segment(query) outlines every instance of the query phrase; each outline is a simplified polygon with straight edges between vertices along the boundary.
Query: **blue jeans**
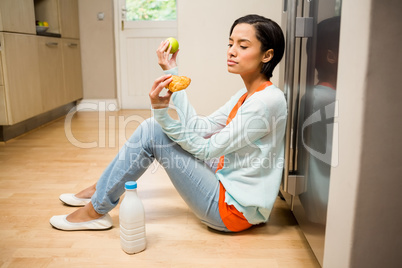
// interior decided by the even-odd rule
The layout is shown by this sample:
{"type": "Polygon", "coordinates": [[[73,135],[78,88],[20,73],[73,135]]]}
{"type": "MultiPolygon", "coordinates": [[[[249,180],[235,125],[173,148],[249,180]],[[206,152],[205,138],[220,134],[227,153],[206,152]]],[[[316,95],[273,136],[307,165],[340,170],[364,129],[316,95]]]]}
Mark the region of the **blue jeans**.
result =
{"type": "Polygon", "coordinates": [[[216,230],[229,232],[222,221],[219,212],[219,183],[215,176],[213,164],[208,164],[196,158],[171,140],[162,130],[161,126],[152,118],[146,120],[138,127],[130,138],[121,149],[115,158],[109,165],[101,176],[97,184],[95,193],[92,197],[91,201],[95,210],[101,214],[105,214],[113,209],[118,204],[120,196],[125,192],[125,182],[130,181],[137,181],[152,163],[156,160],[163,166],[176,189],[195,215],[206,225],[216,230]]]}

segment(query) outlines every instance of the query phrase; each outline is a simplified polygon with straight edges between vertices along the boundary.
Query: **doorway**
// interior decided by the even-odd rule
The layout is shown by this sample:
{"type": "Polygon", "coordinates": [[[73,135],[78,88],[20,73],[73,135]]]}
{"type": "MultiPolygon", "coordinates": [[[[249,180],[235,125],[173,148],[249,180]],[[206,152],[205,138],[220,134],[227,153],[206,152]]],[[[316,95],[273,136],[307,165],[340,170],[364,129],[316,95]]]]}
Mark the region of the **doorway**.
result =
{"type": "Polygon", "coordinates": [[[156,54],[156,50],[161,42],[169,37],[173,37],[177,38],[177,0],[155,0],[151,1],[139,0],[114,0],[115,18],[116,69],[118,98],[121,109],[150,109],[150,103],[148,94],[154,80],[164,74],[157,62],[156,54]]]}

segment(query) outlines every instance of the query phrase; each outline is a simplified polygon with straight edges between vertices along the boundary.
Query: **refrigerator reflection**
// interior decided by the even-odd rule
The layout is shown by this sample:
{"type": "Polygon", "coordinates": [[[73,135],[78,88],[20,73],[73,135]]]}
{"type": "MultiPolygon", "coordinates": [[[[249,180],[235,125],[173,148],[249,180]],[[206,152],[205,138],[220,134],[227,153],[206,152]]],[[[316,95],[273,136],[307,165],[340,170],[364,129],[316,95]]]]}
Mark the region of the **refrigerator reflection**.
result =
{"type": "MultiPolygon", "coordinates": [[[[325,224],[326,220],[329,190],[329,186],[331,163],[335,108],[336,100],[336,86],[338,62],[340,23],[340,17],[334,17],[321,21],[317,26],[315,62],[315,67],[318,83],[312,87],[311,91],[302,98],[301,105],[310,107],[305,111],[311,111],[306,116],[303,122],[302,131],[302,140],[304,149],[309,153],[306,181],[306,192],[302,193],[299,197],[308,218],[311,222],[325,224]]],[[[307,43],[307,51],[310,51],[311,39],[307,43]]]]}
{"type": "Polygon", "coordinates": [[[340,27],[342,0],[284,0],[284,11],[282,19],[282,25],[286,31],[286,41],[287,45],[284,72],[284,90],[287,97],[288,107],[288,121],[286,137],[284,174],[281,192],[289,205],[316,257],[321,265],[323,261],[328,200],[329,196],[330,174],[331,168],[338,164],[338,148],[333,146],[333,137],[339,127],[334,122],[337,103],[336,96],[340,27]]]}

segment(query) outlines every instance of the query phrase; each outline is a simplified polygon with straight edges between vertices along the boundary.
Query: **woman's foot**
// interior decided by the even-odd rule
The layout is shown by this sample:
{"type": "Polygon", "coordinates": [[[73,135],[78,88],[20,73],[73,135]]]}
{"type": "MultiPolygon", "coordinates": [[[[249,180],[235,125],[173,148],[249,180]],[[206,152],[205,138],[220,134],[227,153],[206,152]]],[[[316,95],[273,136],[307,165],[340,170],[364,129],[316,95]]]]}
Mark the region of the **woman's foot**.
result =
{"type": "Polygon", "coordinates": [[[50,220],[50,224],[56,229],[73,231],[74,230],[103,230],[111,228],[113,224],[112,220],[109,214],[102,215],[96,212],[93,207],[92,203],[88,203],[85,207],[79,209],[72,213],[68,215],[53,216],[50,220]]]}
{"type": "Polygon", "coordinates": [[[93,194],[95,193],[96,189],[96,184],[94,184],[76,194],[69,193],[63,194],[60,195],[59,198],[64,204],[75,207],[84,206],[89,203],[93,194]]]}
{"type": "Polygon", "coordinates": [[[96,183],[92,185],[83,190],[76,194],[75,193],[75,197],[83,199],[90,199],[95,192],[96,190],[96,183]]]}
{"type": "Polygon", "coordinates": [[[98,219],[104,215],[97,213],[93,207],[92,203],[91,202],[89,203],[83,207],[78,209],[72,213],[67,216],[66,219],[70,222],[76,223],[79,222],[85,222],[98,219]]]}

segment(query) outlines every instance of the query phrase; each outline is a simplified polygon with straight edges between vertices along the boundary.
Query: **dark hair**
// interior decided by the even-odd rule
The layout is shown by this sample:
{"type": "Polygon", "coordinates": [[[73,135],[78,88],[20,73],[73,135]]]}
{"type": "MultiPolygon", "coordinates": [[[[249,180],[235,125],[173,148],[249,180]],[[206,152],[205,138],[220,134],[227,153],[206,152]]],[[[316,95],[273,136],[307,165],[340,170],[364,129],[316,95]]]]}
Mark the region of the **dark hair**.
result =
{"type": "Polygon", "coordinates": [[[327,54],[329,49],[338,56],[339,49],[340,29],[340,17],[338,16],[336,17],[332,17],[328,19],[322,21],[317,25],[316,56],[316,68],[318,73],[318,77],[321,81],[327,79],[327,76],[333,74],[337,74],[337,64],[332,64],[327,61],[327,54]]]}
{"type": "Polygon", "coordinates": [[[279,25],[275,22],[269,19],[255,14],[250,14],[252,15],[247,15],[236,20],[233,24],[230,30],[230,35],[231,35],[236,25],[243,23],[253,25],[256,31],[256,35],[257,39],[261,42],[261,51],[265,52],[270,49],[273,49],[274,55],[272,59],[268,62],[263,64],[261,71],[269,80],[272,76],[272,73],[277,64],[279,63],[283,56],[284,52],[285,42],[283,33],[279,25]]]}
{"type": "Polygon", "coordinates": [[[336,17],[332,17],[324,20],[317,24],[317,50],[322,50],[326,52],[328,49],[338,53],[339,49],[340,29],[340,18],[341,17],[337,16],[336,17]]]}

